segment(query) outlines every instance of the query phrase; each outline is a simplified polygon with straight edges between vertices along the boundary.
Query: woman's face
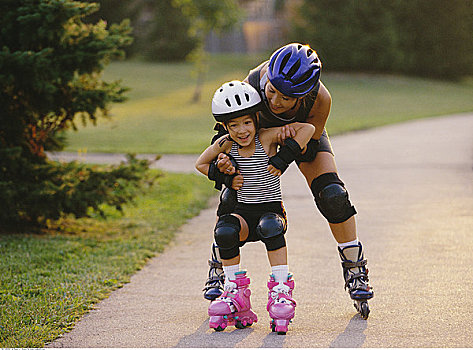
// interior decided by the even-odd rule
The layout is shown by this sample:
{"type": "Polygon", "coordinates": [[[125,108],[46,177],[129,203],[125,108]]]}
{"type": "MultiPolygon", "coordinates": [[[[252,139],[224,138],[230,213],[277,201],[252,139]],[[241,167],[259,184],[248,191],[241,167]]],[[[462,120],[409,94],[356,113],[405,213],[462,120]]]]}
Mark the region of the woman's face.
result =
{"type": "Polygon", "coordinates": [[[256,127],[253,119],[250,115],[246,115],[241,117],[235,118],[229,121],[226,125],[228,131],[231,138],[241,146],[243,147],[247,146],[251,144],[255,137],[256,131],[256,127]]]}
{"type": "Polygon", "coordinates": [[[272,82],[268,81],[265,87],[265,94],[267,98],[270,110],[276,114],[281,114],[293,108],[297,102],[297,98],[284,95],[277,90],[271,83],[272,82]]]}

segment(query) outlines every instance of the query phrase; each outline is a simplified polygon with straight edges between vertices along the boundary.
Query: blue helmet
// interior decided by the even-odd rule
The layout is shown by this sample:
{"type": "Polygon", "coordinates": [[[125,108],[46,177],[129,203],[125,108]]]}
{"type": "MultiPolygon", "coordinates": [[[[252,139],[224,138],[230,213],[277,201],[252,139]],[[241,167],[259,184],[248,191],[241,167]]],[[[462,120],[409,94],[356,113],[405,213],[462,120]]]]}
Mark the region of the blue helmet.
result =
{"type": "Polygon", "coordinates": [[[287,96],[299,98],[307,94],[318,84],[321,70],[321,62],[318,57],[316,52],[308,45],[304,45],[297,43],[293,43],[282,47],[273,53],[270,59],[267,72],[268,78],[271,83],[278,91],[287,96]]]}

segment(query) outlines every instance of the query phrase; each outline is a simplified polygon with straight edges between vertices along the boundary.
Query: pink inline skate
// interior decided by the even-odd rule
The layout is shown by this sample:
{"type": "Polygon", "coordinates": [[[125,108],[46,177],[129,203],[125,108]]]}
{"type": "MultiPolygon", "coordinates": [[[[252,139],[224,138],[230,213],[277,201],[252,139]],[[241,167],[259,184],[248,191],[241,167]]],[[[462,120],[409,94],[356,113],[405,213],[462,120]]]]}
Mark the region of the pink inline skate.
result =
{"type": "Polygon", "coordinates": [[[236,280],[230,280],[230,288],[227,287],[220,297],[212,301],[208,309],[208,315],[210,316],[209,327],[214,329],[217,331],[223,331],[227,326],[235,325],[236,328],[245,328],[250,326],[257,321],[257,316],[251,309],[250,297],[251,293],[249,288],[250,280],[246,275],[246,271],[241,271],[236,273],[236,280]]]}
{"type": "Polygon", "coordinates": [[[272,331],[282,335],[286,334],[288,330],[288,326],[295,314],[296,303],[292,297],[292,292],[294,288],[294,280],[292,279],[292,275],[289,275],[287,282],[281,283],[275,282],[274,277],[271,275],[267,285],[269,290],[268,295],[268,300],[267,309],[271,318],[270,326],[272,331]]]}

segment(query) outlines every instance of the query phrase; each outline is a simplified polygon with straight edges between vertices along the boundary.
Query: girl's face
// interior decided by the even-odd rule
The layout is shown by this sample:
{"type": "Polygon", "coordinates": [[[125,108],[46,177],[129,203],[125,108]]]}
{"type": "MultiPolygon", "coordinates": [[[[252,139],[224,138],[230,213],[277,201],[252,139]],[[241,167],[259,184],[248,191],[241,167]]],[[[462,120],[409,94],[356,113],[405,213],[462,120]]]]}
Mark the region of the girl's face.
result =
{"type": "Polygon", "coordinates": [[[246,115],[241,117],[235,118],[229,121],[226,125],[228,131],[231,138],[241,146],[244,147],[250,145],[253,141],[255,137],[256,133],[256,127],[253,119],[250,115],[246,115]]]}
{"type": "Polygon", "coordinates": [[[270,81],[268,81],[265,87],[265,94],[267,98],[269,107],[272,112],[276,114],[281,114],[288,111],[294,107],[298,99],[294,97],[290,97],[282,94],[272,85],[270,81]]]}

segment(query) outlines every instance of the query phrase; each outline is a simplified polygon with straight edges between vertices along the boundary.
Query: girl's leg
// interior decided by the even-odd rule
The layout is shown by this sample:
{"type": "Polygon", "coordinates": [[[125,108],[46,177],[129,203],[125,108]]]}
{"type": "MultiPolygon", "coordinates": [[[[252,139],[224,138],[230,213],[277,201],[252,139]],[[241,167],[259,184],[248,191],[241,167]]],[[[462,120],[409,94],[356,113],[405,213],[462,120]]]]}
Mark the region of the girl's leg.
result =
{"type": "Polygon", "coordinates": [[[286,246],[273,251],[267,251],[268,258],[271,266],[283,265],[287,265],[287,248],[286,246]]]}
{"type": "MultiPolygon", "coordinates": [[[[227,285],[231,280],[235,280],[236,276],[234,274],[240,271],[240,253],[238,255],[232,258],[226,259],[222,259],[223,270],[225,275],[225,285],[227,285]]],[[[243,242],[247,239],[249,234],[249,230],[248,226],[246,222],[240,215],[236,214],[230,214],[239,219],[241,228],[239,234],[239,242],[243,242]]]]}
{"type": "Polygon", "coordinates": [[[271,273],[273,277],[276,282],[283,282],[281,283],[287,282],[289,274],[289,268],[287,262],[287,248],[286,246],[273,251],[267,251],[268,258],[271,266],[271,273]]]}

